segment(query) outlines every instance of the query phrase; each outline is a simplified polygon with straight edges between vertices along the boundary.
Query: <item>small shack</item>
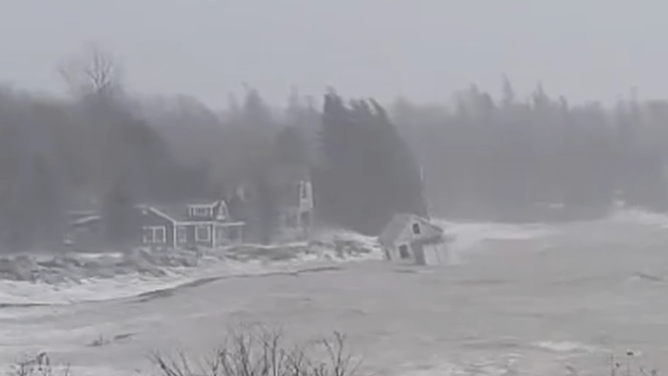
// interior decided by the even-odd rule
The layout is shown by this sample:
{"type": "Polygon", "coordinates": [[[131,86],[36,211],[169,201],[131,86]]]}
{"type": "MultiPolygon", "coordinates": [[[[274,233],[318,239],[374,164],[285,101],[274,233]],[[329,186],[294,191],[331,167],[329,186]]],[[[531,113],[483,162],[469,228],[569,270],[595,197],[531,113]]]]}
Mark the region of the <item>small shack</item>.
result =
{"type": "Polygon", "coordinates": [[[427,219],[413,214],[402,213],[395,215],[391,221],[387,224],[379,237],[379,242],[385,254],[387,260],[420,265],[437,265],[446,262],[445,253],[445,246],[446,240],[443,229],[432,223],[427,219]]]}

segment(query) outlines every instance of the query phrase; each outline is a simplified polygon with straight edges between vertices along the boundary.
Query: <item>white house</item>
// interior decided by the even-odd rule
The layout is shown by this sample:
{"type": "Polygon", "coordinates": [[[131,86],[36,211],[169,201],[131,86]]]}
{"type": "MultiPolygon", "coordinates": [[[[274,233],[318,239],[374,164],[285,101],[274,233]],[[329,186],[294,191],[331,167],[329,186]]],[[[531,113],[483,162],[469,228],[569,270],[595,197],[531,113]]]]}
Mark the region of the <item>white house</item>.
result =
{"type": "Polygon", "coordinates": [[[307,179],[303,179],[289,183],[280,204],[281,210],[279,221],[279,225],[284,232],[289,232],[298,238],[307,238],[313,225],[314,215],[314,205],[313,190],[311,181],[307,179]]]}
{"type": "Polygon", "coordinates": [[[412,214],[397,214],[393,218],[386,226],[379,237],[379,241],[384,251],[386,259],[393,261],[422,265],[436,265],[446,262],[446,240],[443,229],[431,223],[428,219],[412,214]]]}

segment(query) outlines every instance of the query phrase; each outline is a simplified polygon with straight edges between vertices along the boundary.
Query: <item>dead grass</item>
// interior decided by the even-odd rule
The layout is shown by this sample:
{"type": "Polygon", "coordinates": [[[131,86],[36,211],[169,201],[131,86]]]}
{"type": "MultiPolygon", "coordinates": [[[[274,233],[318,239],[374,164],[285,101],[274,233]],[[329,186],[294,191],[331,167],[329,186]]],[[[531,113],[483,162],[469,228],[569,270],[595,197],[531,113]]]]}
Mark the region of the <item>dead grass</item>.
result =
{"type": "Polygon", "coordinates": [[[15,363],[10,369],[7,376],[71,376],[69,365],[62,365],[58,366],[52,364],[51,359],[47,353],[43,352],[34,356],[28,357],[15,363]]]}
{"type": "Polygon", "coordinates": [[[639,363],[635,352],[629,350],[626,352],[624,357],[619,357],[611,356],[611,369],[610,376],[658,376],[659,372],[657,368],[648,369],[639,363]]]}

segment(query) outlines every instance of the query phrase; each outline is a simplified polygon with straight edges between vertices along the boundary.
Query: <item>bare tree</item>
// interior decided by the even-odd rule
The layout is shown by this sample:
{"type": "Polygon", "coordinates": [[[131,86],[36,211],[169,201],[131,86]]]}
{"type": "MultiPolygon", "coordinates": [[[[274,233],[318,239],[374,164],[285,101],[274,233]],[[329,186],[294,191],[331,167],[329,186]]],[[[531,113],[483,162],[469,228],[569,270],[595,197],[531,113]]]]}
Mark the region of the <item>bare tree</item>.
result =
{"type": "Polygon", "coordinates": [[[103,95],[107,96],[116,94],[121,89],[122,73],[122,69],[117,60],[109,50],[103,48],[96,42],[89,42],[82,48],[81,52],[66,59],[58,68],[59,73],[72,93],[79,96],[98,95],[103,95]]]}
{"type": "Polygon", "coordinates": [[[320,376],[357,376],[361,360],[349,353],[346,336],[336,331],[333,336],[314,341],[307,341],[303,343],[292,343],[285,338],[282,331],[269,329],[261,325],[243,325],[233,330],[226,336],[221,348],[215,351],[213,355],[201,361],[193,363],[182,353],[175,357],[171,357],[156,353],[151,356],[151,360],[162,376],[320,376]]]}

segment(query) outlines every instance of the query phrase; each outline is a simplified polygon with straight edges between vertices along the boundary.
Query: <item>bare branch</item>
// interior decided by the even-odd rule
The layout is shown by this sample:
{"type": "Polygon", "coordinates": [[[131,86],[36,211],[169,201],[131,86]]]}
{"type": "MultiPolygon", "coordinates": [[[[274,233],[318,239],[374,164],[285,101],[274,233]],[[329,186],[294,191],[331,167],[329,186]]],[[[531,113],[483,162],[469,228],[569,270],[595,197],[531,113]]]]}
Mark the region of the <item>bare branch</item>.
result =
{"type": "Polygon", "coordinates": [[[98,44],[94,42],[87,43],[80,53],[69,58],[59,65],[58,70],[59,74],[66,84],[71,92],[78,96],[95,95],[113,95],[121,88],[121,67],[110,51],[104,49],[98,44]]]}
{"type": "Polygon", "coordinates": [[[269,330],[260,325],[242,326],[229,332],[223,345],[216,353],[214,357],[207,359],[204,363],[207,367],[200,367],[199,372],[194,373],[186,358],[181,355],[178,362],[159,355],[153,356],[151,360],[161,371],[164,376],[193,376],[197,375],[220,376],[352,376],[355,372],[357,367],[351,367],[352,357],[348,352],[345,344],[346,338],[342,333],[334,333],[331,339],[326,339],[313,343],[321,345],[325,352],[324,357],[317,357],[307,354],[308,344],[295,345],[289,346],[281,330],[269,330]]]}

